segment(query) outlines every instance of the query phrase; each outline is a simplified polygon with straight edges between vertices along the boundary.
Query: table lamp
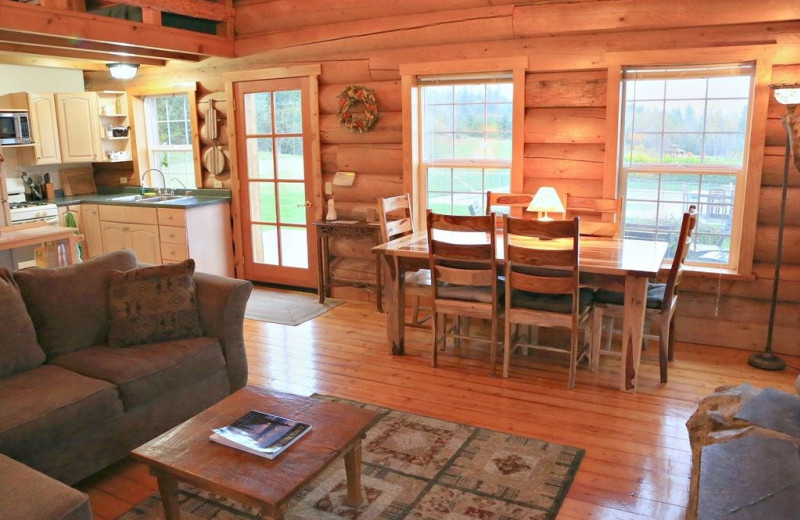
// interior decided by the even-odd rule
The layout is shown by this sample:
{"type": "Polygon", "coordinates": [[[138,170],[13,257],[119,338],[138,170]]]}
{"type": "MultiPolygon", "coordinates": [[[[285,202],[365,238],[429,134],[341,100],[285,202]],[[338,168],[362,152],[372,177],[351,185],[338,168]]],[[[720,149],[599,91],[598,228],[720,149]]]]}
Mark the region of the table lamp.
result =
{"type": "Polygon", "coordinates": [[[540,187],[533,199],[527,208],[527,211],[543,213],[539,220],[546,221],[553,221],[552,217],[548,216],[548,212],[564,213],[565,209],[554,187],[540,187]]]}

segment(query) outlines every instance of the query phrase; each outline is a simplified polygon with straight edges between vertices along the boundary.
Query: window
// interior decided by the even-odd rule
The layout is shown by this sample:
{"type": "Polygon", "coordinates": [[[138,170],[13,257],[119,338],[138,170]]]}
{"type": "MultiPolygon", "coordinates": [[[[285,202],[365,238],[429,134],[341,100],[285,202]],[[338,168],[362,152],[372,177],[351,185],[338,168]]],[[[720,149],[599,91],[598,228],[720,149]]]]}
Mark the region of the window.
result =
{"type": "Polygon", "coordinates": [[[403,125],[404,183],[413,198],[415,219],[424,224],[426,208],[437,212],[463,215],[484,213],[486,191],[522,192],[525,74],[528,62],[527,57],[510,58],[436,62],[402,65],[403,111],[411,121],[411,125],[403,125]]]}
{"type": "MultiPolygon", "coordinates": [[[[191,141],[191,125],[188,96],[184,94],[144,96],[145,119],[147,132],[148,168],[158,169],[164,174],[166,187],[177,188],[195,188],[195,179],[192,142],[191,141]]],[[[151,182],[159,182],[156,178],[151,182]]]]}
{"type": "Polygon", "coordinates": [[[426,207],[436,212],[461,215],[484,214],[485,194],[489,190],[507,192],[511,190],[513,87],[510,73],[506,77],[466,81],[420,78],[422,157],[420,173],[422,200],[426,207]]]}
{"type": "Polygon", "coordinates": [[[621,79],[621,127],[619,141],[619,191],[625,197],[624,233],[629,239],[638,237],[669,241],[668,257],[674,253],[683,213],[692,203],[698,206],[698,223],[688,261],[700,265],[728,267],[736,264],[741,222],[733,217],[740,214],[747,170],[755,69],[755,63],[749,62],[698,66],[623,67],[621,79]]]}

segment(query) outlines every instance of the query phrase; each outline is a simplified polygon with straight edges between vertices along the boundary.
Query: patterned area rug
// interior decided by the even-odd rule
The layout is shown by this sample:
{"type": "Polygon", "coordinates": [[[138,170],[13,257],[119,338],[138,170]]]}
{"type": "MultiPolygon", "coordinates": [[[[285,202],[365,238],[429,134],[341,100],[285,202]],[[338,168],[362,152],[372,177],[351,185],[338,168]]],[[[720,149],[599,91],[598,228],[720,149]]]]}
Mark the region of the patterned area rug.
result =
{"type": "Polygon", "coordinates": [[[297,325],[320,315],[341,304],[342,300],[326,298],[324,303],[320,305],[317,294],[294,292],[280,292],[263,288],[254,287],[246,308],[245,317],[250,319],[293,326],[297,325]]]}
{"type": "MultiPolygon", "coordinates": [[[[343,462],[335,463],[293,498],[285,516],[286,520],[400,520],[405,519],[424,520],[457,519],[546,520],[554,519],[578,469],[584,450],[416,415],[326,396],[316,397],[384,411],[383,417],[368,433],[362,445],[362,483],[365,500],[363,505],[356,508],[345,505],[346,479],[343,462]]],[[[182,484],[180,495],[182,519],[187,520],[259,519],[257,511],[222,497],[182,484]]],[[[123,515],[119,520],[154,520],[165,518],[159,495],[155,494],[123,515]]],[[[280,456],[291,456],[291,450],[280,456]]]]}

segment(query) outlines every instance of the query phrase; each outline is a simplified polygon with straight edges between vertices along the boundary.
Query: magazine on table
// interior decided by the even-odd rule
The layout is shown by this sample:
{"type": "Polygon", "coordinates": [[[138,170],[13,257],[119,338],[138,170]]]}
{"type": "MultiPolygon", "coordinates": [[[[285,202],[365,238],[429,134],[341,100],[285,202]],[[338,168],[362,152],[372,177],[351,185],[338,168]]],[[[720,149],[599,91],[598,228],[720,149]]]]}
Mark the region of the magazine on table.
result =
{"type": "Polygon", "coordinates": [[[257,411],[251,411],[246,414],[228,426],[213,429],[210,437],[212,441],[270,459],[274,458],[312,429],[311,425],[263,412],[257,411]]]}

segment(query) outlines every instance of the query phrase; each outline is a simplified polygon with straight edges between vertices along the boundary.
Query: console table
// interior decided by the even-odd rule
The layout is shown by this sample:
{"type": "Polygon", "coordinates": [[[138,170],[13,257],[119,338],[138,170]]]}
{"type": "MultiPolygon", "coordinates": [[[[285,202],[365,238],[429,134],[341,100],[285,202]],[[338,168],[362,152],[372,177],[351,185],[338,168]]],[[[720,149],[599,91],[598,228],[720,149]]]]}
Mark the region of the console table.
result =
{"type": "MultiPolygon", "coordinates": [[[[357,282],[349,282],[333,281],[330,274],[329,261],[330,257],[329,250],[329,241],[330,237],[366,238],[372,241],[373,245],[381,244],[381,232],[379,222],[370,223],[362,221],[342,220],[334,221],[318,221],[314,223],[316,228],[318,243],[318,280],[319,302],[323,304],[325,299],[329,294],[330,287],[352,286],[357,282]]],[[[375,278],[374,282],[377,308],[382,313],[382,282],[380,257],[375,254],[375,278]]]]}

